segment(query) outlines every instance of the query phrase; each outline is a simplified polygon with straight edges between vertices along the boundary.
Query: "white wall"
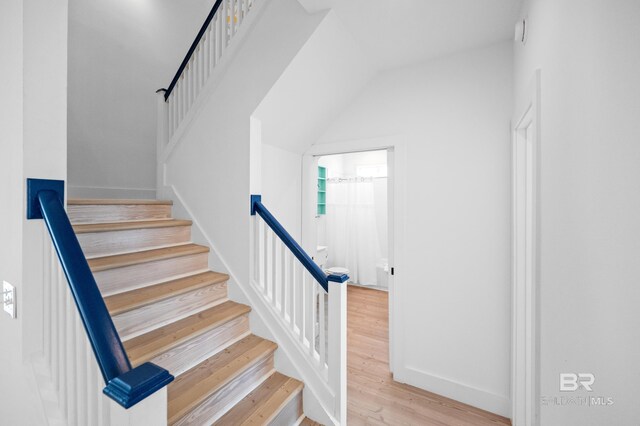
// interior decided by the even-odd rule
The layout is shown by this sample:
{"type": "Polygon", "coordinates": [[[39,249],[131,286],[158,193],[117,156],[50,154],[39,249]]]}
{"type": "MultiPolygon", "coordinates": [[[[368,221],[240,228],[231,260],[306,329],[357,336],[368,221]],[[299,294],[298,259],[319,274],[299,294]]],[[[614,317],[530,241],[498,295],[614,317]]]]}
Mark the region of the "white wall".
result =
{"type": "Polygon", "coordinates": [[[25,221],[25,182],[27,177],[66,179],[66,118],[67,0],[0,1],[0,79],[3,83],[3,95],[0,99],[0,157],[2,164],[0,171],[0,241],[0,281],[6,280],[16,287],[18,316],[14,320],[0,310],[0,339],[2,346],[0,359],[0,424],[44,425],[42,406],[35,388],[34,376],[28,361],[41,350],[41,324],[42,298],[41,276],[43,221],[25,221]]]}
{"type": "MultiPolygon", "coordinates": [[[[325,14],[308,15],[296,0],[272,0],[266,4],[250,34],[238,48],[233,59],[210,98],[202,107],[169,157],[166,164],[166,185],[172,186],[211,240],[234,276],[245,285],[249,285],[250,197],[250,166],[250,117],[276,81],[322,20],[325,14]]],[[[241,297],[235,282],[231,282],[229,287],[230,297],[241,297]]]]}
{"type": "Polygon", "coordinates": [[[396,348],[398,367],[393,373],[397,379],[503,415],[509,415],[510,363],[510,142],[509,123],[512,111],[512,45],[506,42],[486,48],[462,53],[420,65],[382,73],[325,133],[318,143],[333,143],[402,134],[406,144],[406,210],[400,210],[404,223],[404,259],[398,260],[405,266],[396,270],[398,316],[393,330],[402,347],[396,348]]]}
{"type": "Polygon", "coordinates": [[[296,241],[300,241],[301,227],[301,205],[302,155],[267,144],[262,144],[262,199],[265,205],[292,236],[296,241]]]}
{"type": "Polygon", "coordinates": [[[155,198],[156,176],[156,103],[155,90],[168,86],[199,29],[213,5],[214,0],[182,0],[178,2],[170,0],[70,0],[69,11],[69,178],[71,196],[79,197],[132,198],[155,198]]]}
{"type": "Polygon", "coordinates": [[[326,128],[366,85],[372,78],[376,71],[369,58],[364,55],[351,34],[333,12],[328,12],[316,30],[296,55],[269,91],[253,114],[262,124],[262,142],[283,148],[293,152],[302,153],[317,140],[326,128]]]}
{"type": "Polygon", "coordinates": [[[329,11],[324,16],[320,24],[289,63],[261,101],[252,116],[261,122],[262,162],[262,175],[261,190],[264,203],[299,242],[301,233],[301,183],[302,155],[318,138],[337,116],[354,98],[372,78],[376,71],[370,59],[364,55],[351,34],[333,12],[329,11]]]}
{"type": "Polygon", "coordinates": [[[640,376],[640,317],[638,313],[640,264],[640,186],[640,119],[640,50],[637,45],[640,38],[640,2],[633,0],[528,0],[520,15],[529,17],[529,36],[526,46],[518,44],[515,49],[515,84],[518,103],[524,100],[526,90],[536,68],[541,68],[541,157],[540,161],[541,207],[541,275],[540,279],[541,343],[541,395],[548,397],[574,396],[613,397],[614,406],[601,407],[542,405],[541,425],[629,425],[638,423],[640,408],[637,399],[636,379],[640,376]],[[559,373],[591,372],[596,378],[592,392],[559,393],[559,373]]]}

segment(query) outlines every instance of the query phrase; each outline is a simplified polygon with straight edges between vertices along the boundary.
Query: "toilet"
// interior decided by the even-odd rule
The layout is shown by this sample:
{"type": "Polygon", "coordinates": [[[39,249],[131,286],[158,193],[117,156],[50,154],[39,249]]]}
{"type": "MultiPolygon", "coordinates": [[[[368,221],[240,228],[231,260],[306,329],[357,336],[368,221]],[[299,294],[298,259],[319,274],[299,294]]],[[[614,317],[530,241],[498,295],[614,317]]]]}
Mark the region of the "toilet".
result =
{"type": "Polygon", "coordinates": [[[349,275],[349,271],[347,268],[341,267],[333,267],[326,269],[325,272],[330,275],[349,275]]]}
{"type": "Polygon", "coordinates": [[[326,274],[331,275],[349,275],[349,269],[342,267],[337,267],[325,268],[328,258],[328,250],[327,246],[318,245],[316,254],[315,259],[316,263],[323,269],[326,274]]]}
{"type": "Polygon", "coordinates": [[[389,275],[389,267],[387,258],[382,258],[376,263],[377,279],[377,286],[380,287],[387,288],[389,284],[388,285],[389,275]]]}

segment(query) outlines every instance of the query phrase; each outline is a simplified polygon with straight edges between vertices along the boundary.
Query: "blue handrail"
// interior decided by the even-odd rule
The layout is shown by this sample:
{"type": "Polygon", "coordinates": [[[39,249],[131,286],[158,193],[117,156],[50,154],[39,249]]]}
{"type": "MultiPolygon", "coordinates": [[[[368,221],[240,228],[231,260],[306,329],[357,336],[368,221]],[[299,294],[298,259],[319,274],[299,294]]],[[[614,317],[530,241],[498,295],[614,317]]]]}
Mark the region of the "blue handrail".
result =
{"type": "MultiPolygon", "coordinates": [[[[174,88],[201,40],[220,6],[223,0],[217,0],[214,4],[211,10],[200,29],[182,62],[179,68],[165,92],[164,95],[165,101],[167,101],[174,88]]],[[[161,89],[156,92],[165,89],[161,89]]]]}
{"type": "Polygon", "coordinates": [[[27,179],[27,219],[44,219],[64,272],[104,380],[107,385],[103,392],[124,407],[128,408],[170,383],[174,378],[168,371],[149,362],[132,368],[118,333],[116,329],[64,208],[64,182],[38,179],[27,179]]]}
{"type": "Polygon", "coordinates": [[[340,275],[326,275],[320,268],[293,238],[262,203],[260,195],[251,195],[251,216],[257,213],[289,249],[323,288],[328,293],[328,281],[343,283],[350,279],[346,274],[340,275]]]}

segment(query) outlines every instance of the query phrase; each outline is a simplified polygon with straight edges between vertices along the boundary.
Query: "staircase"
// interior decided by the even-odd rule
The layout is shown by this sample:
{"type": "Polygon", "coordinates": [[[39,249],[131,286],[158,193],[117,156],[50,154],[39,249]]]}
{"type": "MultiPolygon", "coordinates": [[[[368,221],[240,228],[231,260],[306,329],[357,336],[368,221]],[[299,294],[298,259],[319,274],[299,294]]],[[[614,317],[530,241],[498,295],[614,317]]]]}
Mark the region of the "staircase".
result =
{"type": "Polygon", "coordinates": [[[303,420],[302,395],[303,383],[279,373],[274,368],[275,343],[251,334],[249,324],[250,307],[229,300],[227,294],[228,275],[208,269],[209,248],[191,242],[191,221],[172,219],[172,202],[156,200],[68,200],[68,215],[131,363],[135,367],[149,361],[169,371],[176,378],[168,387],[167,423],[171,425],[204,424],[237,425],[242,424],[266,424],[287,425],[298,424],[303,420]]]}

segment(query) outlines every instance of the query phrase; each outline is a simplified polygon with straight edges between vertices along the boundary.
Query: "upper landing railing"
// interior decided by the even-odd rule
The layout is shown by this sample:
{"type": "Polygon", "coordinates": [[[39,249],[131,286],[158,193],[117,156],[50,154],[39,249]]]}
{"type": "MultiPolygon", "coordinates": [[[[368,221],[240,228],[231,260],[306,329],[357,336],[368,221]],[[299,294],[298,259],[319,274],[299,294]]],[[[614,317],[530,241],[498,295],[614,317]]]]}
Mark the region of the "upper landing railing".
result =
{"type": "Polygon", "coordinates": [[[193,104],[204,86],[209,80],[213,71],[219,63],[231,41],[234,37],[253,8],[254,0],[217,0],[211,10],[200,29],[167,89],[160,89],[159,92],[164,91],[164,100],[167,105],[166,122],[167,139],[170,140],[190,110],[193,104]]]}

